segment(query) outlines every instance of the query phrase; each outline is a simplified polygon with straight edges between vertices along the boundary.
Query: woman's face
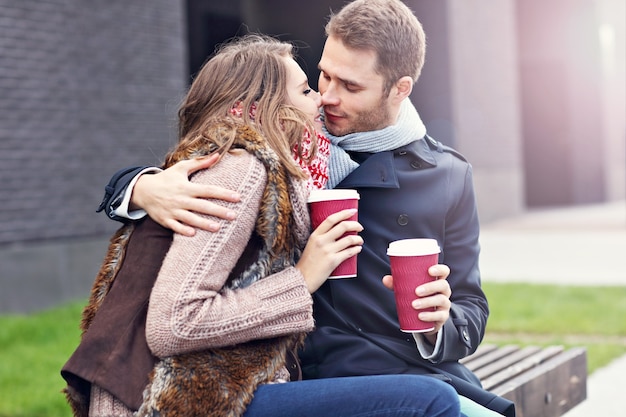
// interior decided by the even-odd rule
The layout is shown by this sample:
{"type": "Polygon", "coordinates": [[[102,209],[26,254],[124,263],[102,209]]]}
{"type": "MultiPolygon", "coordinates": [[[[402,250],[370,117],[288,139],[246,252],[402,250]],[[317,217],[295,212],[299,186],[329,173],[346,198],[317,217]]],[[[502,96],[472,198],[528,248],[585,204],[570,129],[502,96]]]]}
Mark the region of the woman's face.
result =
{"type": "Polygon", "coordinates": [[[293,58],[289,57],[285,57],[286,65],[288,73],[287,86],[287,92],[291,104],[299,109],[309,116],[316,129],[321,130],[322,126],[320,112],[321,100],[320,95],[309,87],[307,78],[305,73],[293,58]]]}

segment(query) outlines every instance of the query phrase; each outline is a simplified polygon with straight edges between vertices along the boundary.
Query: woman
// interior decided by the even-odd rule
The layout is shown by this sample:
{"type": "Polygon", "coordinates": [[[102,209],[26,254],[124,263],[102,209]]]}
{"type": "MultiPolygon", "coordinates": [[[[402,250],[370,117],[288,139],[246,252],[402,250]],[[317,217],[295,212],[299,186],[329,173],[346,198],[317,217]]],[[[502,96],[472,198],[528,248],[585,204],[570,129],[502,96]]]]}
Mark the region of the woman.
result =
{"type": "Polygon", "coordinates": [[[287,383],[300,377],[294,352],[313,325],[311,294],[319,288],[337,264],[361,251],[362,238],[344,233],[361,231],[360,223],[347,220],[354,214],[349,209],[333,215],[310,234],[306,199],[310,187],[323,187],[326,177],[327,143],[310,133],[319,128],[319,96],[309,88],[305,75],[293,58],[291,45],[258,35],[251,35],[225,45],[201,70],[191,87],[179,112],[179,144],[166,157],[165,167],[185,159],[218,153],[222,159],[213,168],[197,172],[192,181],[236,190],[243,197],[239,203],[227,203],[237,214],[236,221],[222,223],[218,233],[198,232],[192,237],[173,235],[149,219],[116,233],[84,314],[82,343],[61,373],[68,381],[68,395],[77,414],[102,415],[223,416],[324,415],[380,415],[451,416],[459,414],[456,393],[444,383],[427,377],[405,376],[347,378],[287,383]]]}

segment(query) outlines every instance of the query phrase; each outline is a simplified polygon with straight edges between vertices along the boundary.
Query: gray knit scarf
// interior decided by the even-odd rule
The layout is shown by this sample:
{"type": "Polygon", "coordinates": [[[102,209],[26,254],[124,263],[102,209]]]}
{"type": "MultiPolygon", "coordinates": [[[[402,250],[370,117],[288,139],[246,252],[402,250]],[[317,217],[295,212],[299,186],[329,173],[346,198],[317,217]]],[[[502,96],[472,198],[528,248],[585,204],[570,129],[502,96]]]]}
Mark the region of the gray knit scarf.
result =
{"type": "Polygon", "coordinates": [[[408,97],[402,103],[396,124],[387,127],[376,131],[358,132],[339,137],[331,135],[324,126],[324,132],[331,142],[331,154],[329,166],[329,180],[326,187],[333,188],[355,169],[360,165],[351,159],[346,151],[368,152],[372,153],[393,150],[422,138],[426,135],[426,129],[418,113],[408,97]]]}

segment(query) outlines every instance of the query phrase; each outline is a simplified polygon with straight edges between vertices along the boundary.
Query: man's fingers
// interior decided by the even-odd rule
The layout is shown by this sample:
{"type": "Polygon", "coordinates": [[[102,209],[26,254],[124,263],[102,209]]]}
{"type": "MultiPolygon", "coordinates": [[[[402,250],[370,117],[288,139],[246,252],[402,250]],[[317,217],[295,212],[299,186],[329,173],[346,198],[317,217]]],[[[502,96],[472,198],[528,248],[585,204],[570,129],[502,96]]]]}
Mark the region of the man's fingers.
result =
{"type": "Polygon", "coordinates": [[[234,191],[224,188],[216,186],[210,185],[206,185],[192,184],[190,185],[199,186],[195,189],[198,194],[196,194],[197,197],[206,198],[210,198],[230,202],[239,202],[241,198],[240,194],[234,191]]]}
{"type": "MultiPolygon", "coordinates": [[[[179,194],[190,198],[190,200],[186,200],[185,203],[187,209],[194,209],[191,205],[191,201],[201,202],[201,199],[212,199],[230,202],[239,202],[241,198],[240,194],[232,190],[217,186],[189,182],[179,183],[179,194]]],[[[215,214],[211,211],[205,212],[200,204],[197,211],[207,214],[215,214]]],[[[214,205],[214,202],[209,204],[214,205]]]]}
{"type": "Polygon", "coordinates": [[[202,169],[206,169],[212,167],[216,163],[219,158],[219,153],[213,153],[213,154],[201,157],[194,158],[192,159],[179,161],[175,166],[179,169],[184,170],[188,176],[202,169]]]}
{"type": "Polygon", "coordinates": [[[438,279],[447,279],[450,273],[450,270],[448,266],[444,264],[438,264],[430,267],[428,270],[429,275],[438,279]]]}
{"type": "Polygon", "coordinates": [[[451,290],[449,284],[446,280],[437,280],[420,285],[416,289],[416,295],[420,297],[424,297],[439,293],[443,294],[448,297],[451,295],[451,290]]]}
{"type": "Polygon", "coordinates": [[[391,290],[393,290],[393,277],[390,275],[385,275],[382,279],[383,285],[387,288],[391,290]]]}
{"type": "Polygon", "coordinates": [[[190,212],[185,212],[181,217],[181,221],[186,225],[198,229],[205,230],[211,232],[215,232],[219,230],[220,226],[219,222],[200,216],[190,212]]]}
{"type": "Polygon", "coordinates": [[[174,215],[177,220],[187,223],[192,220],[194,226],[194,224],[202,223],[207,225],[211,220],[205,218],[198,215],[199,214],[216,217],[221,219],[232,220],[236,218],[236,212],[229,208],[201,197],[199,198],[186,198],[180,203],[181,210],[177,211],[174,215]]]}
{"type": "Polygon", "coordinates": [[[441,294],[431,296],[427,297],[421,297],[413,300],[412,304],[413,308],[418,309],[437,307],[437,309],[441,309],[445,310],[449,309],[451,303],[447,297],[441,294]]]}
{"type": "Polygon", "coordinates": [[[172,219],[168,219],[170,220],[165,221],[163,225],[166,228],[170,229],[176,233],[189,237],[195,236],[195,229],[177,221],[172,219]]]}

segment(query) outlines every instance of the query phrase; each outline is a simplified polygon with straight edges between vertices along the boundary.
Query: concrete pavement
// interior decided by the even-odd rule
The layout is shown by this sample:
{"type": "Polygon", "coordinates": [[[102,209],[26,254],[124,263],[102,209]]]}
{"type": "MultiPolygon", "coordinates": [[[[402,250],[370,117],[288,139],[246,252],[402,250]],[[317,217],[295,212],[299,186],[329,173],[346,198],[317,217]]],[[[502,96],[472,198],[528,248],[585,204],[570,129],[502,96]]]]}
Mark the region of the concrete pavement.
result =
{"type": "MultiPolygon", "coordinates": [[[[486,224],[481,227],[481,272],[484,282],[515,282],[561,284],[566,285],[589,285],[626,286],[626,201],[605,204],[540,210],[486,224]]],[[[626,355],[589,376],[587,383],[587,400],[567,413],[564,417],[588,417],[593,416],[620,417],[625,414],[621,402],[626,384],[626,355]]]]}
{"type": "Polygon", "coordinates": [[[626,201],[608,204],[558,209],[547,209],[486,224],[481,227],[481,274],[485,282],[519,282],[550,283],[572,285],[626,285],[626,201]]]}

